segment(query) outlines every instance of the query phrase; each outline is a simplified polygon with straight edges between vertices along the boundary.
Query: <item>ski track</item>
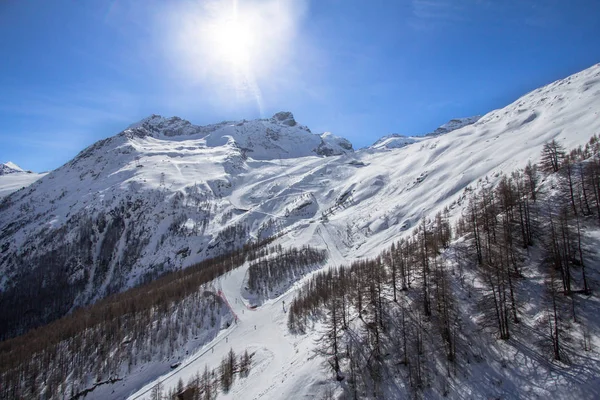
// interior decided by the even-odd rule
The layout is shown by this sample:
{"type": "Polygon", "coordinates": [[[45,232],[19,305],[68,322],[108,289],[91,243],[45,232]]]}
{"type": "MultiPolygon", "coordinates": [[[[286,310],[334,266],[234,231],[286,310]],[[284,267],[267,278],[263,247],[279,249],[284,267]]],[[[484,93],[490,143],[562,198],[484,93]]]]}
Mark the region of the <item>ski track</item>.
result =
{"type": "MultiPolygon", "coordinates": [[[[133,400],[142,399],[149,394],[153,386],[159,381],[167,388],[176,386],[179,378],[186,382],[198,371],[202,372],[206,364],[212,369],[218,367],[222,358],[232,348],[238,355],[247,350],[256,352],[250,376],[244,379],[238,379],[228,394],[220,394],[219,399],[282,399],[283,393],[275,389],[279,387],[287,388],[286,382],[298,375],[293,371],[306,354],[295,350],[300,346],[311,345],[313,339],[307,336],[296,337],[287,331],[287,313],[284,304],[290,304],[296,289],[309,279],[316,271],[310,273],[294,284],[283,294],[274,299],[266,300],[262,306],[250,310],[240,293],[249,264],[246,264],[228,273],[216,281],[215,288],[227,302],[233,314],[238,316],[237,322],[222,332],[212,342],[207,344],[175,370],[170,372],[131,395],[128,399],[133,400]],[[272,382],[267,388],[247,383],[255,379],[272,382]],[[264,358],[266,354],[270,354],[268,364],[256,369],[254,364],[264,358]]],[[[337,266],[347,261],[338,249],[336,243],[324,225],[314,228],[329,250],[329,260],[325,268],[337,266]]],[[[308,365],[316,364],[320,368],[318,361],[313,359],[308,365]]]]}
{"type": "MultiPolygon", "coordinates": [[[[240,291],[248,265],[246,265],[231,272],[219,279],[216,285],[228,301],[232,310],[238,317],[238,323],[234,324],[216,339],[205,346],[180,367],[158,379],[166,388],[175,387],[181,377],[185,382],[198,371],[202,372],[205,364],[212,368],[216,368],[219,364],[223,355],[231,348],[238,354],[243,353],[246,348],[269,352],[273,357],[265,368],[259,372],[255,370],[252,375],[256,378],[270,380],[274,382],[286,381],[290,366],[294,361],[294,345],[286,331],[287,318],[282,305],[285,300],[291,301],[293,294],[293,290],[289,290],[278,298],[266,301],[264,305],[252,311],[248,310],[241,296],[240,291]]],[[[278,394],[272,392],[276,385],[272,384],[269,388],[265,389],[244,385],[244,398],[264,399],[279,398],[278,394]]],[[[132,400],[139,399],[148,394],[156,382],[152,382],[128,398],[132,400]]],[[[235,388],[227,395],[219,396],[219,398],[238,398],[239,388],[235,388]]]]}

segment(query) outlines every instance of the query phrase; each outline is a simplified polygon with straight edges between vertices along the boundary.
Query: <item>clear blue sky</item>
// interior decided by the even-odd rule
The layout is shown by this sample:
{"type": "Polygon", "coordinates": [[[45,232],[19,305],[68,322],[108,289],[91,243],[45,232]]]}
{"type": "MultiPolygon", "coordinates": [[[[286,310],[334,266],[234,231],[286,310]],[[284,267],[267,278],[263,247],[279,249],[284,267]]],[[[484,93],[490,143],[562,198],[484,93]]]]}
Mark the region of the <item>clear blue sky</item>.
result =
{"type": "Polygon", "coordinates": [[[0,0],[0,162],[12,161],[27,169],[39,171],[57,168],[93,142],[118,133],[128,125],[151,114],[177,115],[196,124],[270,116],[281,109],[294,112],[297,120],[315,132],[329,131],[348,138],[358,149],[389,133],[416,134],[428,133],[451,118],[481,114],[503,106],[535,88],[600,62],[600,3],[596,0],[388,0],[296,0],[129,1],[0,0]]]}

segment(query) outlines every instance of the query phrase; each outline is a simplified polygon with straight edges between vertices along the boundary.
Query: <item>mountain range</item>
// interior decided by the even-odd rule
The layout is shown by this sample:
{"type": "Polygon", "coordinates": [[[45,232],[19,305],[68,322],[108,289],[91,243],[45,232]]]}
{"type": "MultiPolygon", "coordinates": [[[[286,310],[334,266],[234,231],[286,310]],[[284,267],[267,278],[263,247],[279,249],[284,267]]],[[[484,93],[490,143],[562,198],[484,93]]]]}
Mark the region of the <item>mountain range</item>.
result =
{"type": "MultiPolygon", "coordinates": [[[[531,92],[503,108],[478,117],[454,119],[426,136],[389,135],[363,149],[356,150],[348,140],[330,133],[315,134],[295,120],[291,112],[279,112],[269,119],[230,121],[200,127],[178,117],[151,116],[81,151],[72,161],[46,174],[27,173],[12,163],[0,164],[0,283],[2,309],[0,338],[10,338],[52,321],[106,297],[153,280],[167,273],[273,238],[284,248],[307,246],[327,251],[329,268],[377,256],[399,238],[407,237],[426,220],[444,211],[453,224],[467,212],[467,194],[484,183],[494,187],[504,175],[538,161],[545,144],[556,139],[568,150],[587,143],[591,136],[600,132],[600,64],[531,92]]],[[[258,299],[242,293],[248,284],[247,266],[236,270],[217,284],[232,304],[231,309],[240,314],[242,304],[259,308],[254,319],[229,338],[262,351],[256,379],[263,379],[259,385],[241,384],[225,398],[297,398],[319,394],[320,379],[311,360],[311,342],[289,340],[283,314],[299,286],[292,281],[281,287],[277,296],[258,299]]],[[[146,395],[158,377],[149,373],[118,388],[115,397],[126,397],[138,389],[146,395]]],[[[159,378],[174,385],[176,378],[189,379],[188,370],[159,378]]],[[[217,355],[208,355],[200,360],[215,364],[217,355]]],[[[219,358],[226,347],[214,341],[219,358]]],[[[111,396],[103,388],[90,396],[111,396]]]]}

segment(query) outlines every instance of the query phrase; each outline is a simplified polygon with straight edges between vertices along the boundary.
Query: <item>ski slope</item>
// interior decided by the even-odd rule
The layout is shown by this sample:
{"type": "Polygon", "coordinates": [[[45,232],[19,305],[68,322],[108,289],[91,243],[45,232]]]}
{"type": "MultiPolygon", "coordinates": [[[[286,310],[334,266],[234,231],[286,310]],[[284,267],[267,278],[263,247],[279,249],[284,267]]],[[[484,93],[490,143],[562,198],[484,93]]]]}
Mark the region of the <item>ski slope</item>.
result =
{"type": "MultiPolygon", "coordinates": [[[[218,367],[224,354],[232,348],[237,355],[242,354],[246,349],[250,353],[255,353],[249,377],[237,380],[229,393],[218,397],[225,399],[271,399],[294,398],[314,398],[318,396],[319,386],[323,383],[320,375],[314,373],[322,368],[322,360],[313,354],[314,340],[311,336],[296,336],[289,333],[287,326],[287,307],[294,297],[294,289],[300,286],[304,281],[296,282],[293,288],[277,298],[267,301],[260,307],[253,309],[249,308],[247,302],[241,295],[248,264],[246,264],[214,282],[216,287],[230,306],[232,311],[237,317],[237,322],[230,327],[210,343],[184,361],[180,367],[160,379],[165,388],[176,387],[179,378],[186,382],[198,372],[202,373],[206,364],[212,369],[218,367]]],[[[155,385],[153,381],[127,398],[131,400],[149,398],[151,389],[155,385]]],[[[347,262],[334,247],[327,267],[347,262]]],[[[326,228],[322,228],[320,236],[328,246],[336,246],[336,242],[329,234],[326,228]]]]}

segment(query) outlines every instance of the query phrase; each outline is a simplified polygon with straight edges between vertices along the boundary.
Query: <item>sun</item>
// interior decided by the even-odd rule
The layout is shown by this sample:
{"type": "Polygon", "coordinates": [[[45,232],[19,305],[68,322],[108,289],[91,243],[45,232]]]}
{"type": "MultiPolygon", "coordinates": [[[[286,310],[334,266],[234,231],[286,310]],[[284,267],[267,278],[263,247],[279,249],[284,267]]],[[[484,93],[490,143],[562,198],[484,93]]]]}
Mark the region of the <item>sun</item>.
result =
{"type": "Polygon", "coordinates": [[[218,58],[222,63],[236,70],[246,70],[252,67],[250,64],[252,61],[251,57],[253,49],[255,51],[255,36],[250,23],[239,16],[236,9],[231,15],[227,15],[215,21],[209,31],[213,45],[214,56],[218,58]]]}
{"type": "Polygon", "coordinates": [[[183,80],[188,87],[201,87],[213,102],[229,106],[252,103],[262,110],[263,87],[273,90],[275,82],[285,82],[297,66],[291,61],[299,55],[296,40],[300,19],[304,14],[304,0],[188,0],[164,9],[164,38],[161,38],[169,55],[165,61],[177,80],[183,80]]]}

